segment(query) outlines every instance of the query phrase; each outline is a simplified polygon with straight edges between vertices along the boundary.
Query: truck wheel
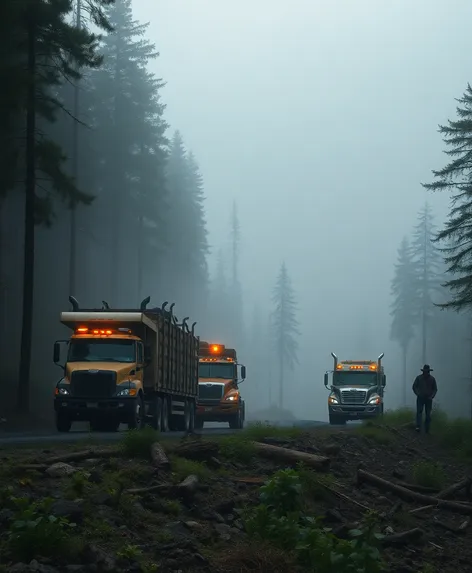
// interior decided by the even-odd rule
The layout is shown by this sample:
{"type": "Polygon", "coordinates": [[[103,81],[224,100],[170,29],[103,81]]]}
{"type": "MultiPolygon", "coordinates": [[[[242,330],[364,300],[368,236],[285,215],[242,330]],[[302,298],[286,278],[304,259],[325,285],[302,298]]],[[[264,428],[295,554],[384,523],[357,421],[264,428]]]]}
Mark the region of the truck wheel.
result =
{"type": "Polygon", "coordinates": [[[62,432],[69,432],[71,428],[72,424],[72,422],[67,416],[59,414],[56,414],[56,427],[57,431],[62,432]]]}
{"type": "Polygon", "coordinates": [[[165,396],[162,400],[161,416],[160,423],[160,431],[163,432],[168,432],[169,430],[169,402],[165,396]]]}
{"type": "Polygon", "coordinates": [[[188,431],[189,433],[193,433],[195,428],[195,404],[193,400],[189,400],[188,402],[189,406],[189,415],[190,413],[188,431]]]}
{"type": "Polygon", "coordinates": [[[128,421],[128,428],[129,430],[133,429],[140,430],[144,427],[144,413],[145,415],[142,397],[138,396],[135,401],[134,410],[130,417],[128,421]]]}
{"type": "Polygon", "coordinates": [[[244,425],[244,421],[242,415],[242,411],[243,410],[239,409],[237,414],[234,415],[229,421],[229,425],[230,429],[242,429],[244,425]]]}
{"type": "Polygon", "coordinates": [[[191,401],[186,399],[185,402],[184,410],[184,414],[182,422],[182,431],[188,433],[190,428],[191,408],[192,404],[191,401]]]}

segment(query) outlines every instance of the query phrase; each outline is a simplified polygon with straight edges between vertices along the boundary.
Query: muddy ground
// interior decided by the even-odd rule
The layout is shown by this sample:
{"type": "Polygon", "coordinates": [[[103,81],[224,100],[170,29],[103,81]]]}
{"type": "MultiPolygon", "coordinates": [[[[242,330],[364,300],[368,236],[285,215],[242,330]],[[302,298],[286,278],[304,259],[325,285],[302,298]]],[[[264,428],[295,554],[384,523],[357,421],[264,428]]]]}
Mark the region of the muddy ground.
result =
{"type": "MultiPolygon", "coordinates": [[[[150,448],[157,436],[151,432],[128,435],[122,445],[91,450],[89,444],[58,444],[47,449],[1,448],[0,515],[0,570],[17,573],[38,571],[42,573],[77,572],[205,572],[212,573],[329,571],[317,564],[301,564],[296,551],[280,550],[280,545],[246,533],[247,514],[260,503],[260,488],[278,469],[296,466],[303,474],[303,508],[306,514],[323,517],[323,524],[341,539],[350,539],[350,530],[362,528],[363,515],[374,515],[376,531],[385,536],[377,541],[387,571],[394,573],[470,572],[472,560],[472,526],[468,527],[472,508],[470,485],[466,481],[458,492],[442,492],[441,498],[453,501],[452,507],[441,507],[445,503],[429,499],[468,476],[470,465],[442,446],[434,436],[417,435],[408,425],[397,427],[383,425],[344,430],[316,429],[307,432],[258,426],[235,436],[210,440],[193,436],[179,440],[159,439],[169,461],[149,456],[150,448]],[[330,458],[329,470],[317,471],[288,462],[263,457],[251,446],[253,441],[330,458]],[[403,487],[397,491],[388,491],[384,483],[372,485],[363,471],[403,487]],[[420,492],[417,499],[405,499],[413,489],[420,492]],[[89,452],[73,457],[79,450],[89,452]]],[[[366,568],[365,573],[378,570],[366,568]]]]}

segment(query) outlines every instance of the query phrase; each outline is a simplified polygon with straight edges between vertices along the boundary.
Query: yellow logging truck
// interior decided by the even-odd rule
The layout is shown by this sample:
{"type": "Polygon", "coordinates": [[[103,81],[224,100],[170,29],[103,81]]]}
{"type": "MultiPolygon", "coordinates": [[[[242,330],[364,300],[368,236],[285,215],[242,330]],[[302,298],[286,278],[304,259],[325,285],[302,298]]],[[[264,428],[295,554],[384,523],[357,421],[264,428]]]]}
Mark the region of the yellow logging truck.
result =
{"type": "Polygon", "coordinates": [[[69,340],[56,341],[54,345],[54,361],[61,369],[63,374],[55,389],[54,405],[57,431],[68,432],[74,421],[88,421],[93,431],[116,431],[122,422],[130,428],[141,429],[146,423],[163,432],[170,430],[192,431],[195,423],[196,400],[198,392],[198,339],[194,334],[195,323],[189,329],[185,318],[180,325],[172,312],[174,304],[166,311],[166,302],[161,308],[147,309],[150,297],[143,300],[139,309],[110,309],[106,302],[103,309],[80,309],[75,297],[68,297],[74,310],[61,313],[60,321],[72,330],[69,340]],[[61,349],[65,358],[61,363],[61,349]]]}

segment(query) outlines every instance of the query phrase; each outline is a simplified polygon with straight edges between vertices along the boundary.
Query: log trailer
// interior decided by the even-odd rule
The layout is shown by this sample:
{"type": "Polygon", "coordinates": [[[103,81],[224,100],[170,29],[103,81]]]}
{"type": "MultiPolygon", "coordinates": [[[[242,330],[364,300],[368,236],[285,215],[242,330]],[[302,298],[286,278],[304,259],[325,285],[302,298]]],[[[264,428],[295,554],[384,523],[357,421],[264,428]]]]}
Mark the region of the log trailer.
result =
{"type": "Polygon", "coordinates": [[[330,424],[344,424],[349,420],[357,420],[373,418],[383,414],[384,408],[384,389],[386,385],[386,378],[381,361],[384,356],[383,352],[376,361],[364,360],[348,360],[339,362],[335,354],[331,353],[334,360],[334,371],[327,371],[324,376],[324,386],[330,390],[328,401],[329,420],[330,424]],[[329,385],[329,373],[332,373],[332,384],[329,385]]]}
{"type": "Polygon", "coordinates": [[[231,348],[226,348],[224,345],[200,341],[199,348],[199,390],[195,426],[202,429],[205,422],[227,422],[232,429],[243,429],[245,416],[245,403],[240,394],[239,385],[246,377],[246,366],[238,364],[236,350],[231,348]],[[240,366],[241,381],[238,377],[238,366],[240,366]]]}
{"type": "Polygon", "coordinates": [[[104,300],[102,309],[80,309],[75,297],[68,297],[74,310],[60,313],[60,321],[73,331],[68,340],[56,341],[54,345],[54,362],[63,370],[63,376],[56,385],[54,404],[57,431],[68,432],[74,421],[89,421],[92,431],[116,431],[121,423],[127,424],[129,429],[140,429],[148,424],[163,432],[170,430],[193,432],[198,391],[198,354],[199,340],[194,334],[195,322],[190,329],[187,325],[188,316],[179,324],[173,313],[174,303],[166,311],[167,302],[161,308],[147,309],[150,297],[143,300],[139,309],[111,309],[104,300]],[[61,364],[61,352],[66,347],[65,360],[61,364]]]}

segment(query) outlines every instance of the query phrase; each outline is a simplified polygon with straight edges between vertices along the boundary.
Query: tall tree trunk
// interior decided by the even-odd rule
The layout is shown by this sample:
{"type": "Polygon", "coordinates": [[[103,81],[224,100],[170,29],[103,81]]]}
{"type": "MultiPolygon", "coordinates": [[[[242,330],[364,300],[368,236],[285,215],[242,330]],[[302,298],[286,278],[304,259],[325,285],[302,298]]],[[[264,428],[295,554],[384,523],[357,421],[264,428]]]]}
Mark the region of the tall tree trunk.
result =
{"type": "Polygon", "coordinates": [[[284,356],[283,351],[280,351],[279,360],[279,409],[282,410],[283,408],[283,401],[284,395],[283,396],[284,375],[284,356]]]}
{"type": "Polygon", "coordinates": [[[425,309],[423,309],[422,318],[422,363],[425,364],[427,363],[427,313],[425,309]]]}
{"type": "Polygon", "coordinates": [[[35,92],[36,84],[35,80],[36,66],[36,14],[32,4],[27,16],[28,68],[27,106],[26,115],[26,171],[25,194],[24,229],[24,260],[23,283],[23,309],[20,360],[17,402],[17,406],[20,411],[27,413],[29,409],[30,379],[31,351],[32,345],[33,306],[34,284],[35,238],[35,222],[34,218],[35,204],[35,186],[36,182],[35,175],[35,133],[36,129],[35,92]]]}
{"type": "Polygon", "coordinates": [[[403,346],[402,351],[402,357],[403,361],[402,368],[402,383],[403,393],[402,400],[403,406],[407,406],[407,346],[403,346]]]}
{"type": "Polygon", "coordinates": [[[137,256],[137,289],[138,293],[137,300],[138,302],[142,300],[143,290],[142,284],[143,282],[143,225],[143,216],[141,215],[138,220],[138,233],[137,256]]]}

